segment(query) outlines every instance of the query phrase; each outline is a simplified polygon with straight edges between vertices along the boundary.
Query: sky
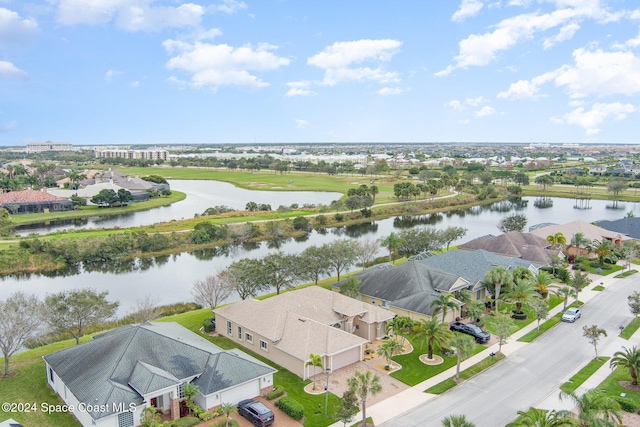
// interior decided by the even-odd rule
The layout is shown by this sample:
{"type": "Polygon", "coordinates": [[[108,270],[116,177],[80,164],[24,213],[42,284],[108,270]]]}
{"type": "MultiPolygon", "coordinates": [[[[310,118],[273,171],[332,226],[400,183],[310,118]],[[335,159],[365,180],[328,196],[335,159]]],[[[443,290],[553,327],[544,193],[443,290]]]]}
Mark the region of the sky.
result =
{"type": "Polygon", "coordinates": [[[11,146],[50,140],[78,145],[127,144],[213,144],[357,142],[465,142],[638,143],[640,138],[640,2],[633,0],[257,0],[0,0],[0,145],[11,146]]]}

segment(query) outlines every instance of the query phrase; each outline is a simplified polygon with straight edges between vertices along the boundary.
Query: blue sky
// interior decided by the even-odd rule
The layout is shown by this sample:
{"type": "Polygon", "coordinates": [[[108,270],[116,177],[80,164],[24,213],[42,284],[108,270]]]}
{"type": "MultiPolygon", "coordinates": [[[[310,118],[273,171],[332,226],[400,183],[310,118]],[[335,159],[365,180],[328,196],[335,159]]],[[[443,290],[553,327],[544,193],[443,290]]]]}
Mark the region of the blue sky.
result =
{"type": "Polygon", "coordinates": [[[396,1],[332,0],[313,1],[289,0],[0,0],[0,145],[20,145],[34,141],[63,141],[78,145],[105,144],[359,142],[538,142],[639,143],[640,130],[640,3],[636,0],[411,0],[396,1]]]}

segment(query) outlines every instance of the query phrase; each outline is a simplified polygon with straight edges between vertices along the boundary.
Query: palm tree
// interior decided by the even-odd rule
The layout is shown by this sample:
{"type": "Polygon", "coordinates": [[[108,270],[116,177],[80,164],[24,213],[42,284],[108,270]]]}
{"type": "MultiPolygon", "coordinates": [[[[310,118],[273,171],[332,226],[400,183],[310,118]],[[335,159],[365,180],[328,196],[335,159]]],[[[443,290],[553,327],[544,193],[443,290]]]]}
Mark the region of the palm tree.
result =
{"type": "Polygon", "coordinates": [[[236,412],[238,410],[237,409],[236,405],[229,403],[223,403],[220,408],[226,416],[226,420],[225,427],[229,427],[230,421],[230,416],[231,414],[236,412]]]}
{"type": "Polygon", "coordinates": [[[381,245],[386,247],[389,252],[389,262],[393,264],[393,254],[401,243],[401,239],[395,232],[391,232],[388,236],[381,240],[381,245]]]}
{"type": "Polygon", "coordinates": [[[548,294],[548,287],[554,280],[553,276],[547,272],[543,270],[539,270],[537,274],[532,277],[532,282],[534,286],[544,299],[548,294]]]}
{"type": "Polygon", "coordinates": [[[391,358],[400,353],[404,350],[404,346],[396,340],[388,340],[378,348],[378,353],[386,359],[386,365],[389,366],[391,358]]]}
{"type": "Polygon", "coordinates": [[[442,347],[446,347],[452,336],[452,332],[448,328],[447,324],[440,322],[437,318],[432,318],[428,320],[422,319],[416,329],[416,336],[428,344],[428,359],[433,359],[433,352],[434,346],[442,347]]]}
{"type": "Polygon", "coordinates": [[[632,385],[638,385],[638,375],[640,372],[640,352],[635,345],[630,349],[623,347],[624,352],[620,351],[615,352],[610,362],[610,367],[613,368],[622,367],[628,370],[632,380],[632,385]]]}
{"type": "Polygon", "coordinates": [[[457,362],[455,379],[458,380],[460,379],[460,367],[462,360],[468,356],[472,352],[475,345],[475,341],[473,337],[469,335],[458,333],[454,333],[451,339],[448,344],[449,347],[456,350],[457,356],[457,362]]]}
{"type": "Polygon", "coordinates": [[[466,313],[468,317],[472,319],[473,323],[476,324],[478,319],[483,315],[486,309],[485,304],[480,301],[475,301],[470,304],[467,307],[466,313]]]}
{"type": "Polygon", "coordinates": [[[525,304],[529,305],[534,301],[541,298],[532,282],[518,279],[515,282],[512,287],[507,290],[504,294],[503,299],[505,303],[514,304],[516,305],[516,314],[522,314],[522,306],[525,304]]]}
{"type": "Polygon", "coordinates": [[[348,389],[353,392],[360,401],[362,410],[362,427],[366,427],[366,402],[369,395],[377,395],[382,389],[380,378],[378,375],[375,375],[370,371],[361,372],[356,370],[353,377],[347,378],[348,389]]]}
{"type": "Polygon", "coordinates": [[[557,296],[562,298],[564,303],[563,310],[563,312],[566,311],[569,297],[573,297],[577,298],[577,294],[575,290],[571,287],[567,286],[558,286],[555,291],[553,291],[557,296]]]}
{"type": "Polygon", "coordinates": [[[506,425],[506,427],[569,427],[574,426],[577,424],[575,420],[570,417],[566,411],[549,411],[532,407],[527,411],[517,411],[518,419],[515,421],[506,425]]]}
{"type": "Polygon", "coordinates": [[[594,253],[598,256],[598,261],[601,267],[602,265],[603,267],[605,259],[614,251],[614,246],[612,242],[608,240],[604,239],[600,241],[596,240],[593,241],[593,245],[592,249],[594,253]]]}
{"type": "Polygon", "coordinates": [[[434,307],[433,311],[433,315],[436,315],[436,313],[442,312],[442,322],[445,322],[446,315],[451,308],[454,312],[460,309],[460,305],[454,300],[452,294],[439,294],[437,298],[430,303],[430,307],[434,307]]]}
{"type": "Polygon", "coordinates": [[[305,364],[305,366],[312,366],[314,369],[314,376],[313,387],[312,385],[313,390],[316,390],[316,380],[315,382],[316,369],[317,367],[322,368],[323,368],[323,359],[321,355],[317,354],[311,354],[309,355],[309,359],[305,364]]]}
{"type": "Polygon", "coordinates": [[[473,301],[472,293],[467,289],[464,289],[454,292],[455,299],[461,303],[462,307],[459,307],[461,312],[461,317],[464,317],[464,313],[468,307],[473,301]]]}
{"type": "Polygon", "coordinates": [[[475,424],[467,420],[465,415],[452,415],[445,417],[442,421],[442,427],[475,427],[475,424]]]}
{"type": "Polygon", "coordinates": [[[576,232],[572,237],[569,246],[571,247],[575,247],[579,249],[588,247],[591,243],[590,239],[585,238],[584,233],[580,232],[576,232]]]}
{"type": "Polygon", "coordinates": [[[560,401],[568,399],[572,401],[576,407],[577,413],[568,413],[567,415],[571,416],[578,421],[578,425],[582,427],[593,427],[600,426],[604,427],[613,426],[620,426],[622,423],[622,415],[620,405],[612,398],[598,390],[591,390],[582,395],[578,395],[574,392],[568,393],[564,392],[560,392],[560,401]]]}
{"type": "Polygon", "coordinates": [[[554,234],[547,236],[546,240],[551,244],[554,249],[556,249],[560,246],[564,251],[564,247],[566,244],[566,238],[562,232],[558,232],[554,234]]]}
{"type": "Polygon", "coordinates": [[[513,280],[512,275],[505,267],[501,266],[496,266],[490,270],[485,274],[484,281],[485,285],[490,284],[495,287],[494,299],[495,303],[495,312],[498,313],[498,303],[502,286],[507,286],[511,284],[513,280]]]}
{"type": "Polygon", "coordinates": [[[76,170],[74,170],[69,173],[68,177],[71,185],[70,186],[72,190],[76,190],[77,188],[77,183],[85,179],[86,179],[86,174],[80,172],[76,170]]]}

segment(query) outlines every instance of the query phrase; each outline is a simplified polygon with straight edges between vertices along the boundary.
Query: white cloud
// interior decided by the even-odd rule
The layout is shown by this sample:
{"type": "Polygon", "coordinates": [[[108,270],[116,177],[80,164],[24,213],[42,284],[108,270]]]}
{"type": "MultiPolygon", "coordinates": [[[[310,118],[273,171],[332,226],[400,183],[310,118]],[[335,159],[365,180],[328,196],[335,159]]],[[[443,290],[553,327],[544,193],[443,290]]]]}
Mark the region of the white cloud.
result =
{"type": "Polygon", "coordinates": [[[301,119],[295,119],[297,129],[298,128],[305,128],[310,126],[310,124],[307,120],[301,119]]]}
{"type": "Polygon", "coordinates": [[[630,15],[630,18],[636,20],[640,20],[640,9],[635,9],[637,10],[632,11],[630,15]]]}
{"type": "Polygon", "coordinates": [[[527,7],[530,5],[531,1],[532,0],[510,0],[507,5],[510,6],[518,6],[527,7]]]}
{"type": "Polygon", "coordinates": [[[5,133],[16,127],[17,127],[18,123],[17,121],[11,121],[0,126],[0,133],[5,133]]]}
{"type": "Polygon", "coordinates": [[[451,109],[455,111],[462,111],[466,110],[466,106],[461,102],[458,100],[451,100],[445,105],[447,106],[451,109]]]}
{"type": "Polygon", "coordinates": [[[173,70],[181,70],[191,75],[191,85],[196,88],[208,87],[214,90],[221,86],[241,86],[253,88],[260,88],[270,85],[249,72],[273,70],[289,64],[291,60],[274,55],[275,46],[263,43],[255,47],[248,45],[235,48],[226,44],[209,44],[200,42],[190,43],[173,40],[166,40],[163,44],[169,54],[177,53],[167,62],[167,68],[173,70]]]}
{"type": "Polygon", "coordinates": [[[191,3],[185,3],[176,7],[162,6],[153,6],[154,0],[59,0],[57,18],[58,23],[65,25],[85,24],[92,25],[110,23],[115,17],[118,26],[128,31],[158,31],[164,28],[198,26],[206,10],[202,6],[191,3]]]}
{"type": "Polygon", "coordinates": [[[284,96],[290,97],[295,96],[303,96],[316,95],[316,92],[310,89],[311,82],[307,81],[299,81],[295,82],[289,82],[285,85],[289,87],[289,89],[284,96]]]}
{"type": "Polygon", "coordinates": [[[540,86],[556,77],[556,72],[550,72],[538,76],[531,80],[532,81],[521,80],[511,84],[508,90],[498,93],[497,98],[512,99],[533,99],[547,96],[539,93],[540,86]]]}
{"type": "Polygon", "coordinates": [[[16,67],[13,63],[6,61],[0,61],[0,77],[14,78],[21,79],[27,79],[28,77],[27,73],[20,69],[16,67]]]}
{"type": "Polygon", "coordinates": [[[375,68],[365,67],[351,67],[364,62],[373,62],[377,64],[390,61],[397,52],[402,44],[400,41],[387,39],[377,40],[364,39],[359,41],[338,42],[326,47],[323,51],[307,59],[307,64],[316,66],[325,70],[325,75],[322,83],[326,85],[335,85],[342,82],[351,81],[372,81],[381,84],[396,83],[400,81],[398,73],[385,71],[381,66],[375,68]]]}
{"type": "Polygon", "coordinates": [[[470,107],[477,107],[489,101],[485,97],[480,96],[475,98],[467,98],[462,101],[455,99],[450,101],[445,105],[454,111],[462,111],[466,110],[470,107]]]}
{"type": "Polygon", "coordinates": [[[134,81],[130,83],[131,88],[132,87],[136,87],[136,88],[140,86],[140,82],[138,81],[134,81]]]}
{"type": "Polygon", "coordinates": [[[476,117],[480,118],[490,116],[495,114],[496,110],[492,107],[488,106],[485,106],[475,113],[476,117]]]}
{"type": "Polygon", "coordinates": [[[476,107],[487,102],[489,100],[481,96],[480,97],[472,98],[466,98],[465,101],[466,104],[472,106],[472,107],[476,107]]]}
{"type": "Polygon", "coordinates": [[[635,37],[626,41],[627,42],[621,43],[614,43],[612,47],[615,49],[623,50],[636,48],[640,46],[640,31],[639,34],[635,37]]]}
{"type": "Polygon", "coordinates": [[[557,35],[553,37],[547,38],[543,41],[543,45],[544,49],[548,49],[563,41],[570,40],[580,28],[580,25],[576,23],[570,23],[563,26],[560,31],[557,35]]]}
{"type": "Polygon", "coordinates": [[[183,90],[187,87],[188,83],[186,81],[179,79],[178,78],[174,76],[170,76],[167,80],[167,81],[176,86],[179,90],[183,90]]]}
{"type": "Polygon", "coordinates": [[[0,43],[6,43],[10,42],[15,43],[22,43],[30,40],[38,33],[38,25],[36,21],[29,19],[22,18],[15,12],[4,8],[0,8],[0,43]]]}
{"type": "Polygon", "coordinates": [[[212,5],[208,7],[215,12],[219,12],[227,14],[232,14],[238,11],[238,10],[242,10],[247,9],[247,5],[243,1],[231,0],[223,0],[223,4],[212,5]]]}
{"type": "Polygon", "coordinates": [[[116,76],[122,74],[122,72],[117,70],[109,69],[105,74],[105,80],[109,82],[116,76]]]}
{"type": "Polygon", "coordinates": [[[481,9],[485,6],[481,0],[462,0],[462,1],[457,11],[451,17],[452,21],[457,22],[461,22],[470,17],[476,16],[481,9]]]}
{"type": "Polygon", "coordinates": [[[404,91],[403,89],[396,87],[384,87],[380,89],[376,92],[380,95],[398,95],[403,93],[404,91]]]}
{"type": "Polygon", "coordinates": [[[585,129],[587,135],[593,135],[600,132],[599,126],[606,120],[610,118],[614,120],[621,120],[625,119],[627,115],[636,111],[636,108],[631,104],[624,104],[618,102],[614,103],[596,103],[592,105],[591,110],[586,111],[584,107],[579,107],[559,118],[551,117],[552,122],[563,124],[573,124],[581,127],[585,129]]]}

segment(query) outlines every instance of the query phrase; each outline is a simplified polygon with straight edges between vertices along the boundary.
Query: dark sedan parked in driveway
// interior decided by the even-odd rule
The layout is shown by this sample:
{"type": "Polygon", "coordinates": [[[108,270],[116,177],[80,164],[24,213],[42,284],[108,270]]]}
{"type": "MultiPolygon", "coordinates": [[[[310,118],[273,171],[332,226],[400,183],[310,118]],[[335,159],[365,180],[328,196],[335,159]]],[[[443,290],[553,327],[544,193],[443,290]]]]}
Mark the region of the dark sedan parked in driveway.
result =
{"type": "Polygon", "coordinates": [[[274,423],[274,414],[268,407],[261,402],[250,399],[241,401],[237,405],[238,413],[252,422],[255,427],[264,427],[274,423]]]}
{"type": "Polygon", "coordinates": [[[472,324],[467,324],[457,321],[450,323],[450,330],[463,333],[470,335],[474,337],[477,343],[483,344],[488,342],[492,336],[477,326],[472,324]]]}

